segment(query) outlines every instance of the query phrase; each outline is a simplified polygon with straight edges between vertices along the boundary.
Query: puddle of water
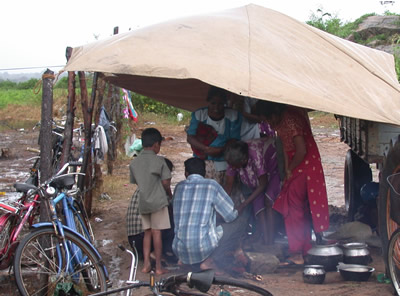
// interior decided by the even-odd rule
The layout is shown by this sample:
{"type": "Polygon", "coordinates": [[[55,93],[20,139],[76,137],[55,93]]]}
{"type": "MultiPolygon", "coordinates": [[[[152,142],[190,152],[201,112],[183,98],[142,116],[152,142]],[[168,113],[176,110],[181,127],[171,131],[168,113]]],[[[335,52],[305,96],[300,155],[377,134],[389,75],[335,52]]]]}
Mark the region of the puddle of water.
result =
{"type": "Polygon", "coordinates": [[[102,240],[101,242],[103,247],[108,245],[114,242],[111,240],[102,240]]]}

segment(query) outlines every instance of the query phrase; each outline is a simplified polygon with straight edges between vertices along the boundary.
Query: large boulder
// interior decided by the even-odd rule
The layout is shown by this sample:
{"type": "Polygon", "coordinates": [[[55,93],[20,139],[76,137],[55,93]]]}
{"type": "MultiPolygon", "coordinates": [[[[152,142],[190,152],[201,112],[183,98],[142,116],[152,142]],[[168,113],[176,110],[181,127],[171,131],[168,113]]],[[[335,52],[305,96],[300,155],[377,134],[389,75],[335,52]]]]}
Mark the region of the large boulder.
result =
{"type": "Polygon", "coordinates": [[[374,36],[381,35],[389,36],[400,32],[400,16],[392,15],[388,16],[370,16],[365,19],[359,26],[355,32],[357,33],[365,40],[374,36]]]}
{"type": "Polygon", "coordinates": [[[362,23],[358,27],[347,39],[351,41],[358,41],[363,40],[362,44],[363,44],[369,47],[384,51],[393,54],[397,45],[399,39],[400,29],[400,16],[394,15],[390,15],[388,16],[370,16],[364,19],[362,23]]]}

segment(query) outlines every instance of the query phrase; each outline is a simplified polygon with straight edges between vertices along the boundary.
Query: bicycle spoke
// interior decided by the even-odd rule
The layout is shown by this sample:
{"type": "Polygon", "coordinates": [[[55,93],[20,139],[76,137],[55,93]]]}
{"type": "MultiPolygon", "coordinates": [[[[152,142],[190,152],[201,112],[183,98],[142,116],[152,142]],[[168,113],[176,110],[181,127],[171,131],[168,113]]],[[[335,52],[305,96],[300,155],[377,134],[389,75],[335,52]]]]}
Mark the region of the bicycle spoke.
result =
{"type": "Polygon", "coordinates": [[[53,295],[57,290],[62,290],[67,294],[68,290],[72,289],[83,295],[87,295],[91,291],[104,291],[106,287],[105,274],[95,254],[90,249],[86,243],[70,231],[65,231],[65,242],[56,235],[53,228],[49,227],[44,227],[26,237],[19,245],[16,253],[15,266],[15,271],[18,287],[22,295],[33,295],[39,291],[44,292],[49,295],[53,295]]]}

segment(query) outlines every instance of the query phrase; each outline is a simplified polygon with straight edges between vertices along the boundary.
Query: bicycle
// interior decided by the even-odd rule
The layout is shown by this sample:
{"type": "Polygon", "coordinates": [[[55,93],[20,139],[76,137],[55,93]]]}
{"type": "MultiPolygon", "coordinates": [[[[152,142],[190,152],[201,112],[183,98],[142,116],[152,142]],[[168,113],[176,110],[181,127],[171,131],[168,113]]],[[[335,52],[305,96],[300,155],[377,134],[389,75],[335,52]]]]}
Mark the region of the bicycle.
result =
{"type": "Polygon", "coordinates": [[[32,226],[34,219],[38,216],[39,210],[39,195],[35,194],[32,199],[28,192],[28,191],[37,188],[33,185],[24,183],[15,183],[14,186],[18,192],[22,192],[24,193],[20,199],[13,205],[0,202],[0,209],[6,213],[0,217],[0,270],[10,267],[14,256],[15,250],[18,244],[20,234],[28,221],[29,226],[32,226]]]}
{"type": "Polygon", "coordinates": [[[62,224],[57,212],[53,199],[62,200],[55,188],[66,188],[75,182],[73,174],[62,174],[70,164],[66,163],[55,175],[34,190],[50,210],[51,222],[43,222],[33,225],[34,230],[20,242],[16,250],[14,262],[14,269],[16,282],[21,295],[27,295],[46,294],[53,295],[61,290],[65,293],[79,293],[86,295],[92,292],[107,291],[107,272],[101,257],[93,245],[83,236],[74,229],[62,224]]]}
{"type": "MultiPolygon", "coordinates": [[[[30,191],[36,189],[39,180],[38,161],[39,157],[34,157],[35,161],[34,164],[30,170],[30,175],[25,183],[15,183],[14,187],[16,191],[22,193],[21,197],[15,202],[10,203],[0,202],[0,211],[5,212],[0,217],[0,270],[10,267],[18,244],[20,235],[27,223],[30,228],[33,225],[35,220],[38,216],[39,212],[39,194],[30,194],[30,191]]],[[[29,162],[32,159],[28,159],[29,162]]]]}
{"type": "Polygon", "coordinates": [[[129,279],[125,282],[129,285],[123,287],[98,293],[92,294],[92,296],[103,296],[112,294],[123,291],[127,291],[126,296],[129,296],[132,289],[137,289],[141,287],[149,287],[153,295],[158,296],[166,295],[164,293],[175,295],[193,295],[197,296],[204,295],[210,295],[209,289],[213,286],[218,286],[218,295],[231,295],[226,286],[235,287],[249,290],[246,292],[254,292],[257,294],[267,296],[273,296],[270,292],[258,286],[245,282],[223,277],[215,276],[215,272],[211,269],[198,272],[190,272],[183,274],[170,276],[157,282],[155,278],[154,272],[150,272],[150,281],[140,281],[136,280],[137,260],[137,252],[135,246],[133,245],[134,252],[126,249],[123,246],[119,245],[120,249],[129,253],[130,253],[132,258],[129,279]],[[182,289],[181,287],[182,284],[186,284],[188,288],[182,289]]]}

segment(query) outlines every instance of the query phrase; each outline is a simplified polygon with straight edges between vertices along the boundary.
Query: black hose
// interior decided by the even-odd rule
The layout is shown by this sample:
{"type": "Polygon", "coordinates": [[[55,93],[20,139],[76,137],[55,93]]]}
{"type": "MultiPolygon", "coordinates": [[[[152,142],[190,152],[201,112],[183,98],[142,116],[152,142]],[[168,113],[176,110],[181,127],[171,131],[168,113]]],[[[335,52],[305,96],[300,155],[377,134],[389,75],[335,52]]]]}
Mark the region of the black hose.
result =
{"type": "Polygon", "coordinates": [[[243,288],[257,293],[261,295],[270,296],[272,296],[272,294],[266,290],[262,288],[248,283],[227,278],[219,277],[216,276],[214,279],[213,284],[218,285],[228,285],[243,288]]]}

